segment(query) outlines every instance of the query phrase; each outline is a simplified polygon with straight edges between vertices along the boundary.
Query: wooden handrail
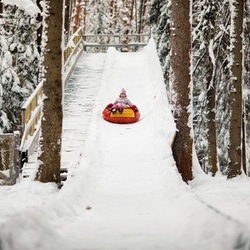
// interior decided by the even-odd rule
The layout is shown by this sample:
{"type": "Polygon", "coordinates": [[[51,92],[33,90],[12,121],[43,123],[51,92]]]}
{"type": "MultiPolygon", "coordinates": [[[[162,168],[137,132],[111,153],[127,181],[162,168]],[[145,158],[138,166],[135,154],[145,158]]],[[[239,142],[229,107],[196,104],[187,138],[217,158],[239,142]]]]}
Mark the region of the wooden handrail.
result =
{"type": "MultiPolygon", "coordinates": [[[[22,112],[22,138],[20,148],[21,151],[26,151],[33,144],[28,139],[33,136],[37,139],[37,133],[40,129],[41,119],[42,113],[42,109],[43,101],[42,103],[43,89],[43,82],[40,82],[34,91],[31,95],[25,102],[21,108],[22,112]]],[[[83,49],[79,47],[83,40],[82,34],[82,30],[80,27],[74,34],[68,43],[64,51],[64,71],[65,75],[63,81],[66,82],[71,71],[66,69],[69,67],[72,69],[73,65],[69,65],[73,55],[83,49]]]]}
{"type": "Polygon", "coordinates": [[[84,34],[83,36],[84,38],[89,37],[150,37],[150,34],[84,34]]]}
{"type": "Polygon", "coordinates": [[[63,80],[65,85],[68,80],[71,74],[77,60],[83,50],[83,41],[82,28],[79,28],[74,34],[69,41],[64,51],[64,76],[63,80]],[[73,56],[75,56],[77,57],[73,60],[72,61],[73,56]]]}
{"type": "Polygon", "coordinates": [[[75,54],[76,50],[80,47],[79,46],[83,41],[82,28],[79,28],[74,34],[69,41],[64,51],[64,67],[68,67],[67,66],[69,62],[69,61],[73,54],[75,54]]]}
{"type": "Polygon", "coordinates": [[[37,128],[37,125],[40,120],[42,112],[42,108],[43,82],[41,81],[36,88],[32,94],[26,101],[21,108],[22,112],[22,139],[20,147],[21,150],[24,150],[25,142],[28,138],[29,136],[33,136],[37,128]]]}
{"type": "Polygon", "coordinates": [[[146,46],[151,36],[150,34],[85,34],[83,35],[84,43],[84,50],[86,50],[86,48],[103,48],[114,47],[123,49],[124,48],[134,48],[135,50],[139,47],[143,47],[146,46]]]}
{"type": "Polygon", "coordinates": [[[126,43],[128,44],[116,43],[118,44],[114,43],[105,44],[99,43],[86,43],[88,42],[84,43],[84,47],[86,48],[87,47],[143,47],[147,45],[147,43],[137,42],[139,43],[126,43]]]}

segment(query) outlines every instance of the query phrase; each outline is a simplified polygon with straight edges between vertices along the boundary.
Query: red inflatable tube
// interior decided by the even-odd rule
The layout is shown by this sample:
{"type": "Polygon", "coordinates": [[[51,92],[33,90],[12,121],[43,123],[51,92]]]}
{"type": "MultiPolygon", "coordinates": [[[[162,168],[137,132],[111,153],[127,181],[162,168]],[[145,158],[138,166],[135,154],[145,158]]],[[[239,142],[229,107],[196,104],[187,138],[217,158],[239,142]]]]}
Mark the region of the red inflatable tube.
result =
{"type": "Polygon", "coordinates": [[[105,120],[112,123],[125,124],[134,123],[138,121],[140,117],[140,112],[138,111],[135,112],[134,110],[130,108],[125,108],[122,113],[121,115],[118,111],[114,114],[109,110],[111,109],[106,108],[103,112],[103,116],[104,120],[105,120]]]}

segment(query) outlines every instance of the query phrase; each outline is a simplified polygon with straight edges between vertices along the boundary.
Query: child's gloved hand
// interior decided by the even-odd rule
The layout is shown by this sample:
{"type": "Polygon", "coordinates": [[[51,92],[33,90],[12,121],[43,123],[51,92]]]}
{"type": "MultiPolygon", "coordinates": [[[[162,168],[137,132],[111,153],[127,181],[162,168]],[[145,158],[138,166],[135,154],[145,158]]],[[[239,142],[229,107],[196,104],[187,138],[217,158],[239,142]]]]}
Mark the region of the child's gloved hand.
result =
{"type": "Polygon", "coordinates": [[[133,106],[132,104],[131,109],[133,109],[134,112],[137,112],[138,110],[138,109],[134,104],[133,106]]]}
{"type": "Polygon", "coordinates": [[[112,108],[113,104],[111,103],[107,105],[105,109],[109,109],[112,108]]]}

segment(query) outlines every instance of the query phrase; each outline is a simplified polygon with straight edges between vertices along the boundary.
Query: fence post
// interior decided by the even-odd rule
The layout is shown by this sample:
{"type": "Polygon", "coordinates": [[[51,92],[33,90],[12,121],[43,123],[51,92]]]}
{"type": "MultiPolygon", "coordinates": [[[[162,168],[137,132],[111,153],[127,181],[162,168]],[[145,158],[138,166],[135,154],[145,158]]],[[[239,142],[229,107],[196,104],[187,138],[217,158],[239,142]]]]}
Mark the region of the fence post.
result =
{"type": "Polygon", "coordinates": [[[20,132],[18,131],[14,131],[13,138],[13,152],[14,156],[13,163],[11,166],[10,171],[10,180],[11,184],[16,184],[17,178],[18,180],[20,169],[20,147],[19,149],[20,143],[20,132]]]}

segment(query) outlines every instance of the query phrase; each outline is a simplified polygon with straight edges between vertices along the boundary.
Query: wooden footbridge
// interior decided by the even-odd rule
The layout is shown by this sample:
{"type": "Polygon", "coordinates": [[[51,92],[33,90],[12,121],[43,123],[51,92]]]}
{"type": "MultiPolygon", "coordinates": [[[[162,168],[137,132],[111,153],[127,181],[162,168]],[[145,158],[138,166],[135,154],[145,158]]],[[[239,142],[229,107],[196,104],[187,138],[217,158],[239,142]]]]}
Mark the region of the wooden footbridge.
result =
{"type": "MultiPolygon", "coordinates": [[[[43,82],[40,82],[34,91],[21,108],[22,112],[22,131],[16,131],[12,134],[0,134],[0,184],[10,185],[22,180],[30,177],[34,178],[37,167],[36,165],[37,157],[37,150],[40,134],[41,126],[42,108],[43,82]]],[[[80,92],[82,88],[86,93],[86,98],[85,105],[90,113],[93,106],[93,100],[89,96],[93,97],[98,86],[94,86],[86,81],[87,86],[76,81],[77,76],[70,79],[74,71],[76,63],[83,52],[87,54],[82,55],[86,57],[90,53],[106,52],[109,47],[114,47],[118,50],[123,51],[135,51],[147,44],[150,35],[146,34],[130,34],[126,35],[114,34],[103,35],[83,34],[82,30],[80,27],[71,37],[64,51],[64,72],[63,81],[65,92],[73,84],[75,84],[74,88],[77,88],[80,92]]],[[[78,149],[65,143],[66,139],[63,137],[64,146],[62,148],[62,156],[61,173],[62,181],[66,181],[68,169],[68,164],[64,155],[68,154],[78,149]]],[[[64,111],[64,125],[65,129],[63,133],[67,136],[67,134],[74,132],[74,126],[67,121],[67,117],[71,114],[71,110],[67,110],[70,105],[70,98],[65,98],[65,102],[69,102],[64,111]]],[[[84,142],[86,131],[78,131],[84,142]]],[[[93,69],[94,74],[101,74],[101,68],[93,69]]],[[[91,115],[87,113],[85,123],[89,123],[88,117],[91,115]]]]}

